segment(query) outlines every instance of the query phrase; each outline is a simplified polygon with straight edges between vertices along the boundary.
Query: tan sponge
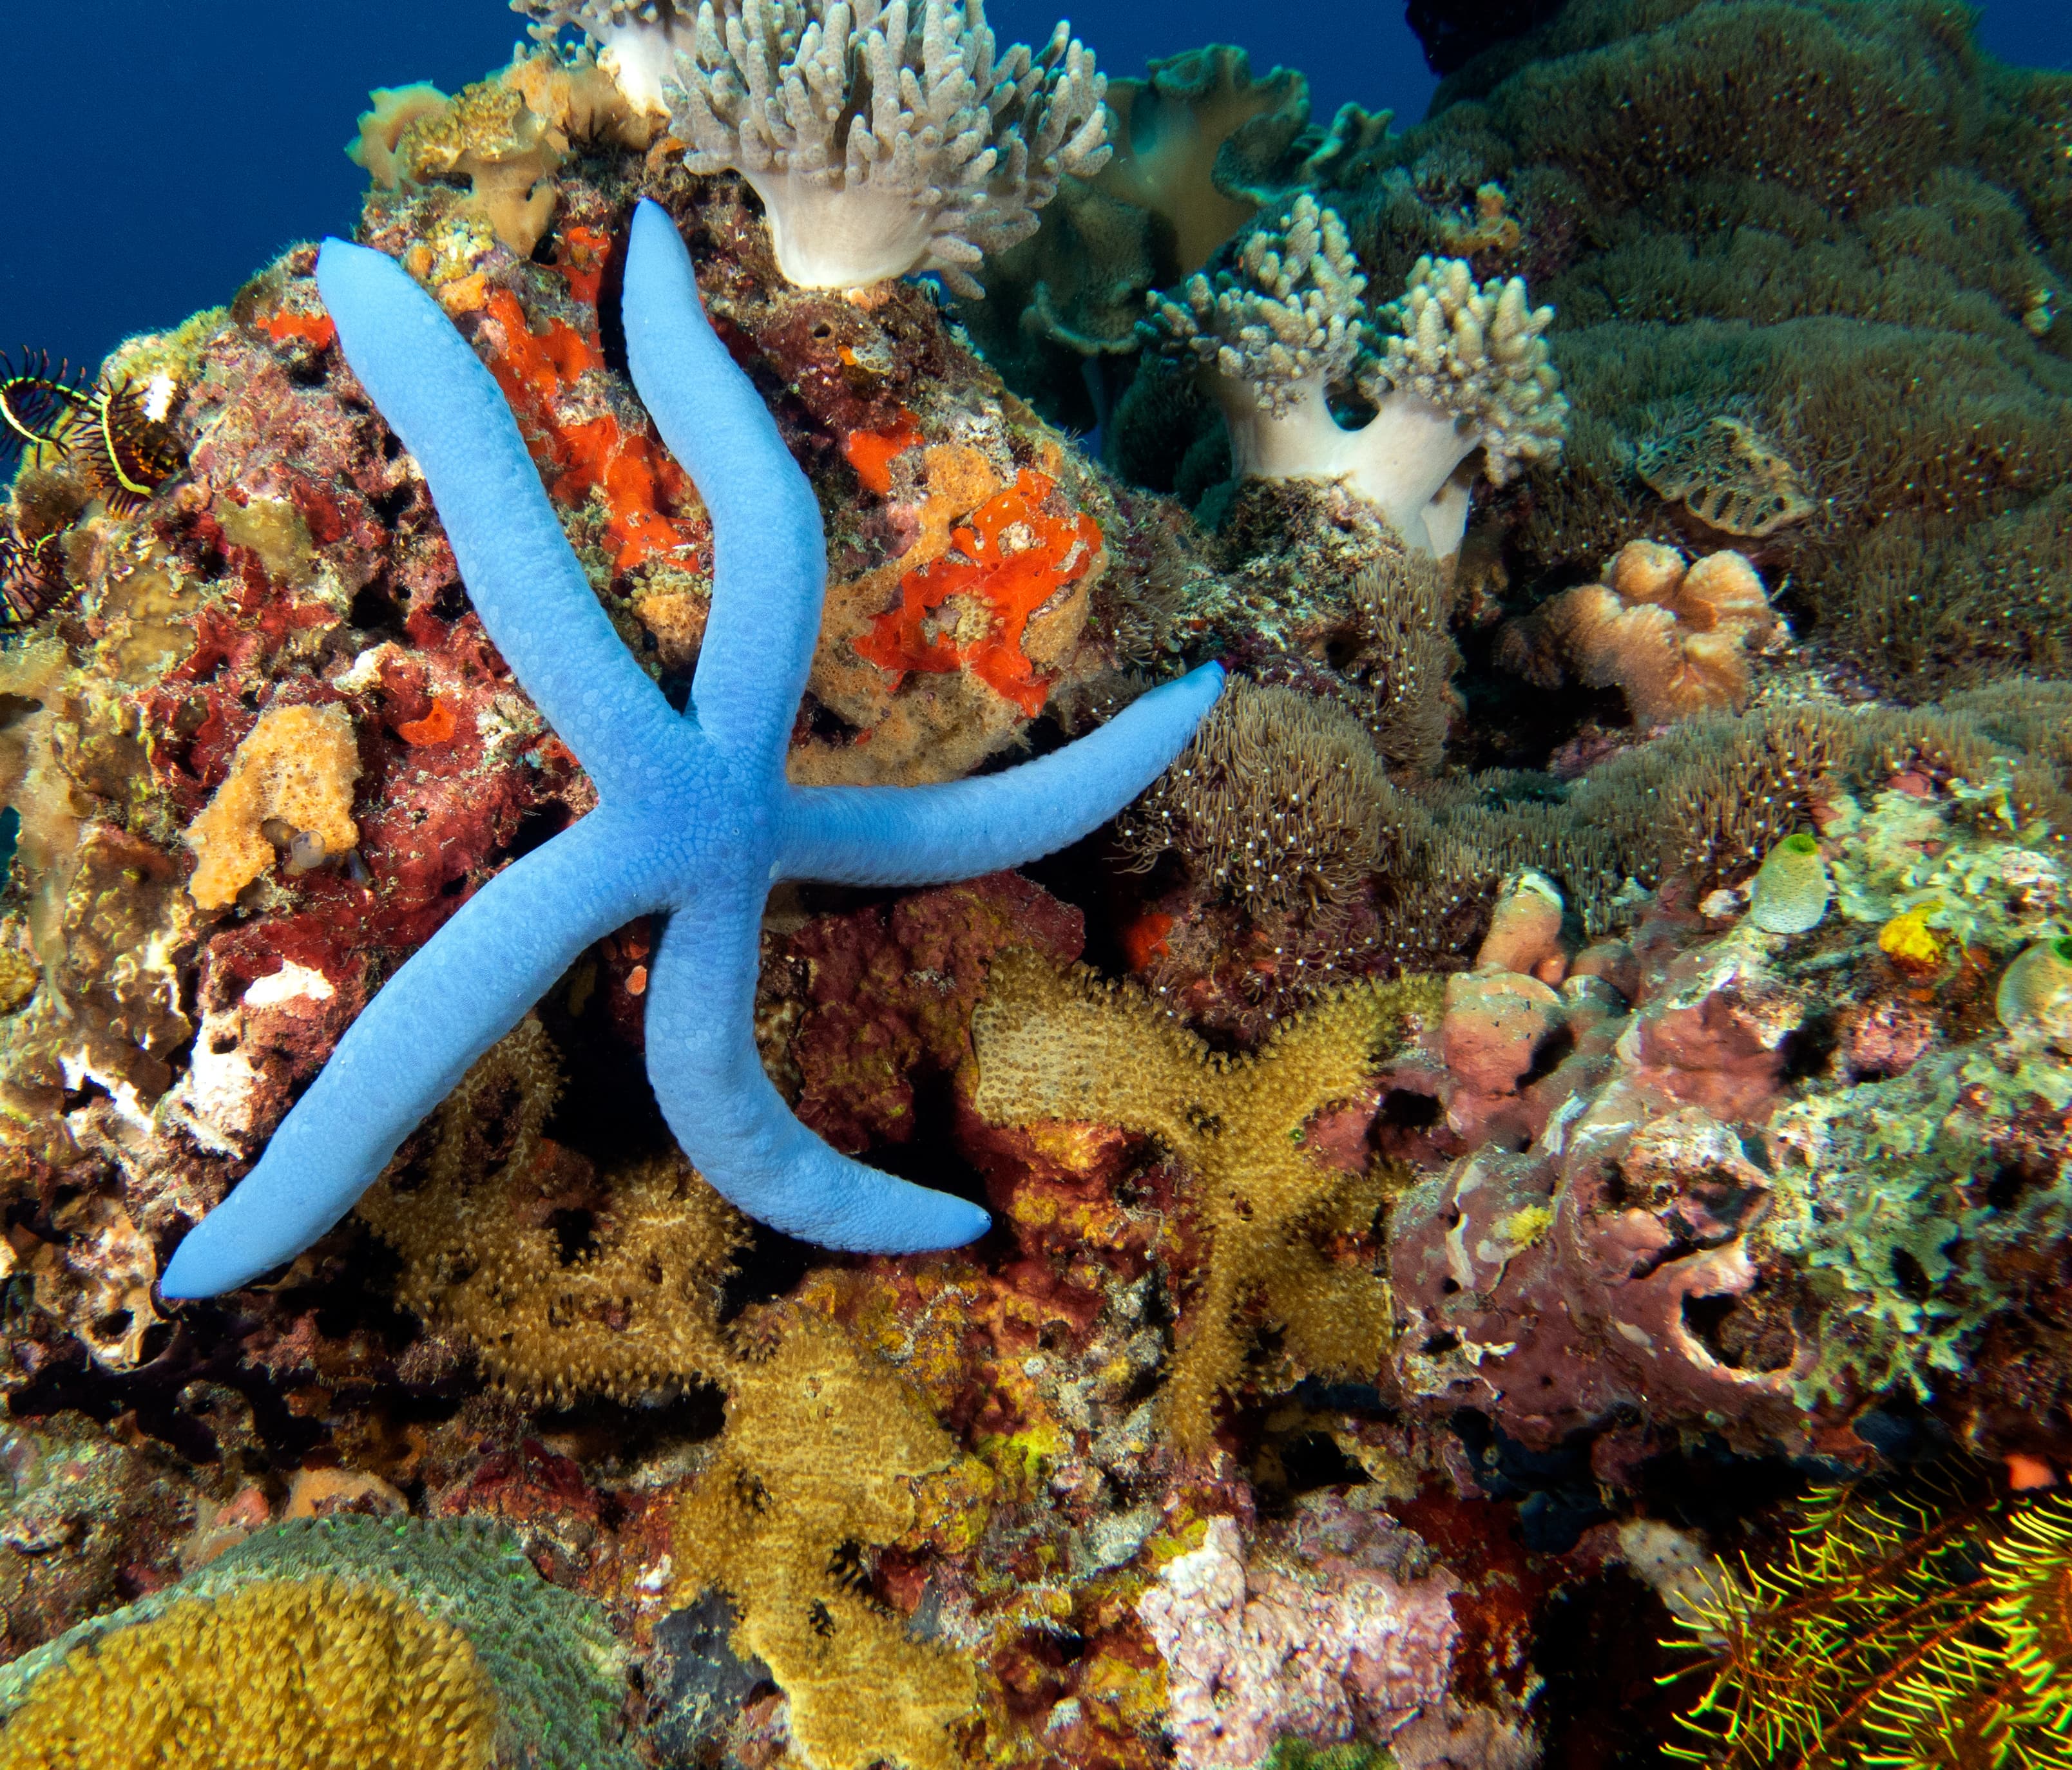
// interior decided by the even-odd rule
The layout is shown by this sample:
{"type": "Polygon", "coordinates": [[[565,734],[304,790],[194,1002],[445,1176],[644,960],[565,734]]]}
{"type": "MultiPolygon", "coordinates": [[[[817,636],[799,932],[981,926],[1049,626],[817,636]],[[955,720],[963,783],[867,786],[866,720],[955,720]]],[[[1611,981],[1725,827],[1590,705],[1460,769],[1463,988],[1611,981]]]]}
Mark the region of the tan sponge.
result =
{"type": "Polygon", "coordinates": [[[264,826],[276,819],[294,837],[297,860],[310,865],[345,853],[356,845],[359,834],[350,812],[360,763],[352,720],[343,707],[297,705],[269,708],[237,749],[226,779],[185,833],[198,862],[188,886],[196,906],[207,910],[227,906],[243,888],[272,866],[277,851],[264,826]]]}

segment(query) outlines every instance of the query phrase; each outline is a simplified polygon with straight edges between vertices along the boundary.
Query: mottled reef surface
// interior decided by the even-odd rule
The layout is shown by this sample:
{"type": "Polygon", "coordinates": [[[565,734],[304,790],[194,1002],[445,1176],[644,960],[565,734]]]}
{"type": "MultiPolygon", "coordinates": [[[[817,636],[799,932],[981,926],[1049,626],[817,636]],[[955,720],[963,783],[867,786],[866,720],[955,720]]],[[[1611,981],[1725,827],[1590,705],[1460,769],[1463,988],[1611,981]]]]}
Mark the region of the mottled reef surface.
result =
{"type": "Polygon", "coordinates": [[[504,388],[598,599],[644,668],[681,701],[709,606],[711,526],[627,380],[616,287],[633,203],[659,200],[689,243],[706,307],[820,498],[831,586],[790,766],[799,782],[927,784],[1050,751],[1190,663],[1223,659],[1232,684],[1183,759],[1111,827],[1022,872],[905,893],[786,886],[766,914],[755,1036],[785,1099],[835,1148],[989,1206],[993,1232],[950,1255],[861,1259],[796,1244],[736,1214],[676,1152],[643,1078],[642,1006],[657,929],[638,922],[598,942],[411,1140],[352,1218],[269,1281],[212,1301],[168,1303],[154,1284],[183,1233],[234,1186],[372,994],[484,881],[587,812],[595,795],[483,634],[417,467],[359,388],[297,247],[212,310],[117,352],[135,493],[84,443],[27,451],[0,526],[14,630],[0,655],[0,774],[19,827],[1,908],[0,1765],[72,1762],[114,1702],[207,1717],[253,1688],[284,1764],[330,1761],[280,1666],[350,1694],[367,1764],[1467,1769],[1654,1764],[1671,1747],[1721,1765],[2065,1764],[2072,1636],[2072,78],[1998,67],[1937,0],[1568,0],[1451,71],[1424,122],[1310,116],[1302,76],[1211,47],[1108,87],[1113,156],[979,267],[983,299],[911,280],[844,291],[793,286],[747,183],[703,172],[583,54],[533,52],[462,94],[377,94],[360,235],[431,290],[504,388]],[[1369,371],[1451,259],[1485,290],[1524,278],[1568,405],[1562,450],[1469,458],[1457,545],[1408,546],[1352,469],[1288,467],[1186,334],[1305,289],[1346,304],[1342,375],[1315,388],[1333,448],[1394,396],[1369,371]]]}

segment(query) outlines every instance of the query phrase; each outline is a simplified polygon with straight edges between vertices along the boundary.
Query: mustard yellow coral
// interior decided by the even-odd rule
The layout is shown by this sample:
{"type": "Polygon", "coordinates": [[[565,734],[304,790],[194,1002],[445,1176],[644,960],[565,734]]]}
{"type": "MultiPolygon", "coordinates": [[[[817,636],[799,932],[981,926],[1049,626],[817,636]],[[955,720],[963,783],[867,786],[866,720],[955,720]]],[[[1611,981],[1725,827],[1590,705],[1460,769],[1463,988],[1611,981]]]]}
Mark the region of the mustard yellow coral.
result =
{"type": "Polygon", "coordinates": [[[127,1770],[178,1766],[179,1770],[253,1770],[256,1766],[294,1765],[299,1770],[354,1770],[369,1764],[411,1765],[413,1770],[484,1770],[491,1764],[499,1710],[494,1686],[463,1633],[391,1592],[323,1580],[253,1583],[220,1597],[187,1599],[154,1618],[78,1648],[39,1679],[0,1735],[0,1770],[127,1770]]]}
{"type": "Polygon", "coordinates": [[[1209,1442],[1215,1397],[1236,1380],[1248,1348],[1240,1319],[1256,1300],[1294,1361],[1315,1374],[1371,1374],[1379,1364],[1389,1327],[1386,1282],[1361,1263],[1334,1261],[1322,1244],[1369,1227],[1391,1177],[1383,1171],[1350,1173],[1322,1166],[1301,1144],[1305,1126],[1322,1108],[1359,1094],[1415,1021],[1440,1012],[1441,992],[1427,979],[1358,986],[1282,1026],[1256,1057],[1233,1061],[1218,1057],[1139,992],[1100,986],[1084,974],[1060,972],[1026,952],[997,959],[972,1024],[980,1071],[974,1103],[996,1123],[1052,1119],[1100,1121],[1157,1137],[1197,1176],[1195,1209],[1207,1246],[1199,1287],[1184,1312],[1164,1407],[1174,1439],[1191,1450],[1209,1442]]]}
{"type": "Polygon", "coordinates": [[[976,1702],[976,1672],[968,1657],[911,1637],[899,1619],[869,1600],[841,1571],[845,1555],[897,1540],[916,1524],[918,1480],[956,1462],[956,1448],[915,1394],[895,1373],[818,1316],[768,1317],[781,1337],[768,1356],[737,1365],[726,1432],[716,1457],[676,1511],[673,1547],[679,1604],[689,1604],[709,1586],[726,1591],[739,1610],[736,1650],[762,1657],[789,1698],[791,1731],[802,1756],[819,1770],[863,1770],[883,1760],[914,1770],[953,1770],[963,1762],[951,1729],[976,1702]]]}
{"type": "Polygon", "coordinates": [[[0,1770],[61,1765],[76,1770],[356,1770],[378,1765],[454,1770],[635,1770],[623,1715],[624,1657],[598,1605],[542,1580],[514,1537],[482,1518],[421,1520],[343,1516],[294,1521],[253,1533],[170,1587],[84,1622],[0,1668],[0,1770]]]}
{"type": "Polygon", "coordinates": [[[400,1299],[426,1320],[472,1341],[492,1378],[528,1398],[565,1403],[579,1393],[601,1393],[629,1400],[663,1385],[721,1379],[728,1359],[717,1327],[721,1285],[747,1234],[743,1219],[675,1152],[612,1174],[608,1207],[596,1215],[588,1246],[573,1259],[565,1259],[549,1188],[538,1168],[541,1131],[561,1086],[550,1041],[530,1016],[474,1066],[438,1113],[437,1137],[422,1184],[406,1191],[393,1176],[368,1191],[358,1206],[361,1218],[404,1256],[400,1299]],[[500,1126],[508,1146],[500,1164],[487,1156],[500,1126]]]}
{"type": "Polygon", "coordinates": [[[359,833],[351,815],[353,787],[360,770],[352,723],[343,707],[273,707],[263,714],[235,753],[228,775],[185,833],[198,862],[188,888],[198,907],[222,909],[273,864],[276,852],[264,826],[276,819],[314,860],[344,854],[356,844],[359,833]]]}

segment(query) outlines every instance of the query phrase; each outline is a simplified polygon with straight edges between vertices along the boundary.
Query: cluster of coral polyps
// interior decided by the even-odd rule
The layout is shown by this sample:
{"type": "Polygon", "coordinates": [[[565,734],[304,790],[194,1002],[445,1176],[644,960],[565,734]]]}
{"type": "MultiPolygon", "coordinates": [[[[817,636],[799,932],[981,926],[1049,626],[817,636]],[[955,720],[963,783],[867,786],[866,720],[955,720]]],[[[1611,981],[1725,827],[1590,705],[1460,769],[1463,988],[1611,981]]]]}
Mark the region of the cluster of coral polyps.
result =
{"type": "MultiPolygon", "coordinates": [[[[2072,1470],[2071,688],[2032,680],[1910,712],[1848,704],[1774,641],[1778,549],[1811,500],[1689,478],[1667,445],[1635,457],[1644,483],[1758,556],[1667,545],[1563,503],[1548,326],[1511,280],[1560,244],[1544,185],[1450,203],[1445,265],[1381,247],[1372,204],[1298,203],[1185,310],[1203,364],[1244,343],[1297,384],[1357,369],[1351,245],[1412,285],[1373,449],[1444,369],[1483,428],[1436,406],[1434,440],[1526,485],[1420,551],[1352,481],[1269,475],[1226,491],[1220,529],[1114,476],[1004,388],[921,286],[793,287],[742,185],[685,170],[678,144],[586,60],[532,55],[462,94],[384,93],[364,125],[364,236],[432,290],[501,387],[600,601],[644,667],[680,695],[697,659],[711,587],[711,525],[623,376],[611,286],[631,199],[659,198],[691,241],[704,299],[820,495],[831,583],[791,767],[801,782],[936,782],[1089,724],[1153,671],[1223,654],[1231,685],[1186,757],[1111,832],[1038,869],[898,894],[789,889],[767,914],[754,1028],[767,1069],[802,1122],[845,1152],[985,1199],[997,1227],[969,1249],[897,1260],[832,1255],[748,1226],[668,1142],[639,1064],[654,922],[601,939],[458,1086],[350,1221],[262,1287],[175,1306],[154,1287],[178,1238],[239,1178],[376,988],[490,877],[592,808],[593,791],[486,640],[420,477],[342,363],[302,248],[174,334],[131,343],[115,367],[171,388],[185,472],[121,510],[33,450],[5,526],[60,551],[80,597],[0,654],[0,779],[21,821],[0,916],[0,1765],[98,1740],[136,1683],[236,1734],[221,1669],[296,1663],[257,1714],[327,1739],[339,1715],[306,1698],[340,1658],[394,1673],[343,1684],[469,1762],[531,1748],[666,1767],[1243,1770],[1597,1764],[1694,1699],[1652,1642],[1766,1625],[1721,1556],[1766,1552],[1795,1469],[1872,1474],[1956,1447],[2023,1489],[2072,1470]],[[1506,571],[1527,556],[1572,562],[1506,630],[1506,571]],[[1494,642],[1546,695],[1487,670],[1494,642]]],[[[1125,92],[1116,179],[1059,190],[1085,228],[1181,161],[1216,195],[1161,215],[1201,267],[1292,153],[1314,179],[1367,181],[1398,219],[1432,207],[1368,119],[1305,132],[1293,75],[1254,84],[1230,51],[1177,61],[1125,92]]],[[[1193,423],[1162,369],[1115,413],[1114,459],[1193,423]]],[[[1090,273],[1056,254],[986,274],[1059,316],[1090,273]]],[[[532,9],[631,41],[688,13],[600,3],[532,9]]],[[[1768,462],[1749,425],[1702,414],[1748,474],[1768,462]]],[[[1421,488],[1420,521],[1466,515],[1457,480],[1421,488]]],[[[742,7],[766,34],[844,8],[742,7]]],[[[1346,439],[1318,380],[1310,417],[1346,439]]]]}

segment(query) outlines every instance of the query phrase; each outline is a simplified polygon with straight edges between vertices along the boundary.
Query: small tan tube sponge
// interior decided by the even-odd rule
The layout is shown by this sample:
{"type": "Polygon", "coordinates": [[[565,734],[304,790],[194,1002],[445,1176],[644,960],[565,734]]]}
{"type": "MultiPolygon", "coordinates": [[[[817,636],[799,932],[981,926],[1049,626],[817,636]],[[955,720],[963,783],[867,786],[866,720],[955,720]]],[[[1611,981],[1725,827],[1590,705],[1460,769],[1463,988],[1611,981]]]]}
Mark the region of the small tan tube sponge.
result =
{"type": "Polygon", "coordinates": [[[185,833],[198,862],[188,888],[198,907],[221,909],[274,863],[276,850],[264,827],[276,819],[297,838],[298,858],[308,865],[345,853],[358,842],[358,832],[350,812],[360,763],[352,720],[343,706],[269,708],[239,746],[225,781],[185,833]]]}

